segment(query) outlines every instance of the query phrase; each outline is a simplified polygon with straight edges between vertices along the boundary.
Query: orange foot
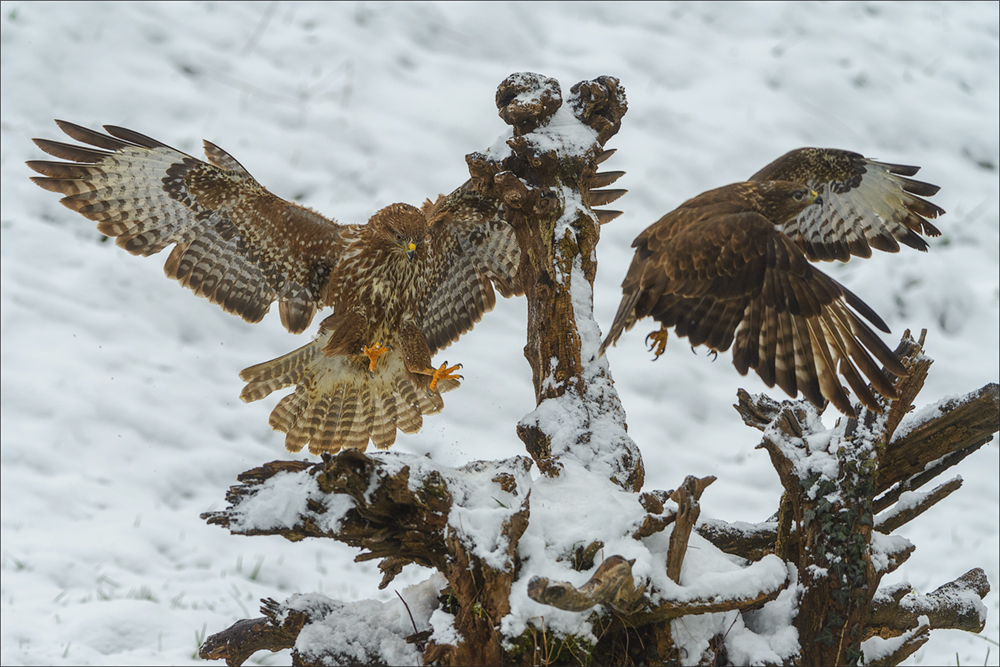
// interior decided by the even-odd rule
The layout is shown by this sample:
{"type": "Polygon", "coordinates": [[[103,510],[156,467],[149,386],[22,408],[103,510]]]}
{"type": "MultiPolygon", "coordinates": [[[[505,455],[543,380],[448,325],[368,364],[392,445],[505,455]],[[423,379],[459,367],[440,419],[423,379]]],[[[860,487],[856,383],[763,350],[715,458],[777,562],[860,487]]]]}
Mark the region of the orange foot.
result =
{"type": "Polygon", "coordinates": [[[435,391],[438,383],[442,380],[463,380],[462,376],[451,372],[462,368],[461,364],[450,366],[445,362],[436,370],[427,372],[432,375],[431,381],[429,387],[429,391],[435,391]]]}
{"type": "Polygon", "coordinates": [[[661,328],[657,331],[651,333],[646,337],[645,342],[649,347],[649,351],[654,352],[654,360],[655,360],[664,353],[667,342],[668,334],[668,329],[661,325],[661,328]]]}
{"type": "Polygon", "coordinates": [[[379,341],[369,348],[367,345],[363,346],[363,352],[370,360],[369,372],[371,377],[374,377],[374,372],[376,367],[377,361],[380,356],[393,349],[392,345],[386,345],[381,341],[379,341]]]}

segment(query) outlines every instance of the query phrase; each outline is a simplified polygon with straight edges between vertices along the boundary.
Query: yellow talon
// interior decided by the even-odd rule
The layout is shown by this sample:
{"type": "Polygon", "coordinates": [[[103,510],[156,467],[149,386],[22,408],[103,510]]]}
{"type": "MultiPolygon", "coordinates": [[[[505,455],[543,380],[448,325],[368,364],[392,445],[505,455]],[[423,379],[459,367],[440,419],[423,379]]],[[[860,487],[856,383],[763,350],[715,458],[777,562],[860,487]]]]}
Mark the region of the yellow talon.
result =
{"type": "Polygon", "coordinates": [[[386,345],[381,341],[379,341],[369,348],[367,345],[363,346],[363,352],[370,360],[370,364],[369,368],[370,374],[374,375],[375,368],[379,357],[393,349],[391,345],[386,345]]]}
{"type": "Polygon", "coordinates": [[[661,356],[665,350],[668,336],[668,329],[661,325],[660,329],[651,333],[646,337],[645,342],[649,347],[649,351],[654,352],[654,360],[661,356]]]}
{"type": "Polygon", "coordinates": [[[438,383],[442,380],[463,380],[462,376],[451,372],[462,368],[461,363],[450,367],[445,361],[437,370],[433,371],[432,378],[429,387],[429,391],[435,391],[438,383]]]}

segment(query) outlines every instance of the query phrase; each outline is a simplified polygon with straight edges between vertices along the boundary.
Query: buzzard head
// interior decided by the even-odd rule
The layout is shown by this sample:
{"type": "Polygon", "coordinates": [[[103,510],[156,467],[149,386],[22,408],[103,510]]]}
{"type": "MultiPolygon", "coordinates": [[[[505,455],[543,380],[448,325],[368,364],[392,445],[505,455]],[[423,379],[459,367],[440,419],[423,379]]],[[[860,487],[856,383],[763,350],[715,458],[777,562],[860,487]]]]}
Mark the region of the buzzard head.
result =
{"type": "Polygon", "coordinates": [[[780,224],[797,216],[801,211],[820,200],[816,191],[797,183],[786,181],[771,181],[757,184],[757,203],[759,212],[776,224],[780,224]]]}
{"type": "Polygon", "coordinates": [[[369,221],[375,243],[390,256],[405,257],[411,263],[419,251],[428,231],[427,219],[420,210],[407,204],[397,203],[381,209],[369,221]]]}

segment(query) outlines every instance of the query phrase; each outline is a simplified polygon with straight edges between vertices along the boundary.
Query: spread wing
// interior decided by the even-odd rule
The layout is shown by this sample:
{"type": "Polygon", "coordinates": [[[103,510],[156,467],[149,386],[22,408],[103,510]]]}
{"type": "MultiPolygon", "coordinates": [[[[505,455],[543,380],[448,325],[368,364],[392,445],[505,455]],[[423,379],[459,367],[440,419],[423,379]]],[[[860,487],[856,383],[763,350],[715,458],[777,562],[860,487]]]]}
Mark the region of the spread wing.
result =
{"type": "Polygon", "coordinates": [[[843,376],[863,404],[877,410],[879,405],[862,376],[867,376],[876,391],[886,396],[896,395],[891,381],[872,358],[872,354],[893,374],[906,375],[895,356],[857,313],[887,332],[886,324],[861,300],[837,282],[810,265],[797,245],[762,215],[750,212],[710,212],[681,208],[661,219],[636,239],[637,252],[623,286],[624,297],[604,348],[640,318],[650,316],[688,340],[692,346],[704,344],[719,352],[733,347],[733,363],[742,375],[752,367],[769,387],[776,384],[793,397],[800,391],[818,406],[828,400],[847,415],[855,413],[837,375],[843,376]]]}
{"type": "Polygon", "coordinates": [[[430,288],[421,305],[419,320],[432,355],[449,345],[474,326],[496,303],[495,289],[504,297],[524,294],[516,275],[520,254],[513,230],[499,215],[497,200],[480,196],[470,180],[446,197],[439,197],[436,203],[425,202],[424,212],[429,222],[429,241],[436,259],[430,269],[430,288]]]}
{"type": "Polygon", "coordinates": [[[797,182],[812,188],[822,199],[782,226],[782,231],[798,245],[810,260],[848,260],[850,256],[871,257],[871,248],[889,252],[898,252],[900,243],[925,252],[929,246],[920,235],[937,236],[941,233],[928,219],[944,214],[944,210],[924,199],[938,192],[939,187],[909,178],[918,172],[919,167],[882,163],[871,160],[857,153],[836,149],[802,148],[787,153],[753,175],[749,180],[758,182],[779,180],[797,182]]]}
{"type": "Polygon", "coordinates": [[[341,226],[310,210],[277,197],[261,186],[233,157],[208,141],[204,142],[208,164],[141,134],[119,127],[105,125],[106,135],[65,121],[55,121],[64,132],[87,147],[36,138],[35,143],[46,153],[69,162],[29,161],[28,166],[44,176],[31,179],[45,189],[65,195],[61,203],[98,223],[98,231],[115,238],[118,245],[133,254],[147,256],[175,244],[164,266],[165,275],[249,322],[259,322],[277,300],[282,323],[290,332],[299,333],[308,326],[321,303],[329,274],[355,226],[341,226]]]}

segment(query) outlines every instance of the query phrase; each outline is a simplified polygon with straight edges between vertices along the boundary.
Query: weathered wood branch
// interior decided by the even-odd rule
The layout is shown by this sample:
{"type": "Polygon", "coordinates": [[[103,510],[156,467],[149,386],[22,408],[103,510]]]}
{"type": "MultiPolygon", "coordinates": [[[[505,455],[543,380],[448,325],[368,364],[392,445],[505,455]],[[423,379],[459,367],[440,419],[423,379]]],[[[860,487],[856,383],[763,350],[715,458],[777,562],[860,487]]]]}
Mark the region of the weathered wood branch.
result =
{"type": "Polygon", "coordinates": [[[768,522],[756,524],[741,522],[731,523],[712,518],[703,520],[696,526],[695,531],[702,537],[724,552],[739,556],[750,561],[756,561],[771,553],[775,553],[775,549],[777,534],[777,522],[768,522]]]}
{"type": "MultiPolygon", "coordinates": [[[[799,540],[799,533],[795,530],[788,531],[784,549],[779,548],[779,524],[772,522],[757,524],[736,523],[732,524],[713,519],[696,527],[696,532],[724,552],[741,557],[749,561],[756,561],[770,554],[776,554],[785,561],[796,562],[798,558],[799,540]]],[[[884,567],[877,567],[876,571],[883,575],[896,570],[910,557],[914,550],[912,543],[897,544],[894,549],[884,552],[884,567]]]]}
{"type": "Polygon", "coordinates": [[[926,420],[903,433],[897,433],[887,446],[881,458],[878,488],[880,492],[890,488],[894,484],[902,482],[906,490],[913,490],[962,460],[990,440],[1000,428],[1000,386],[992,382],[961,397],[943,402],[931,408],[932,415],[926,420]],[[946,458],[936,465],[927,465],[946,458]]]}
{"type": "Polygon", "coordinates": [[[272,652],[294,647],[297,638],[306,619],[304,614],[289,615],[285,623],[275,625],[271,618],[263,617],[238,621],[228,629],[212,635],[205,640],[199,649],[199,658],[206,660],[225,660],[227,665],[240,666],[255,653],[262,650],[268,650],[272,652]]]}
{"type": "Polygon", "coordinates": [[[644,518],[641,524],[632,532],[633,539],[639,540],[653,535],[663,530],[676,520],[676,512],[672,509],[665,509],[664,500],[669,499],[671,494],[663,491],[654,491],[652,492],[644,492],[639,495],[639,503],[648,513],[644,518]]]}
{"type": "MultiPolygon", "coordinates": [[[[385,665],[389,655],[398,661],[401,654],[406,655],[409,662],[420,658],[429,631],[407,633],[398,626],[391,628],[377,625],[384,617],[386,603],[359,602],[343,603],[318,594],[296,594],[280,603],[272,599],[264,599],[261,609],[265,617],[236,623],[228,629],[209,637],[199,651],[202,659],[225,659],[229,665],[241,665],[256,651],[292,648],[292,664],[318,666],[334,664],[385,665]],[[337,633],[337,640],[329,642],[316,641],[316,637],[327,637],[337,633]],[[380,641],[371,641],[372,636],[378,637],[380,641]]],[[[416,627],[411,614],[411,626],[416,627]]],[[[406,604],[400,595],[401,604],[406,604]]]]}
{"type": "Polygon", "coordinates": [[[691,532],[697,522],[700,512],[699,500],[705,488],[717,479],[713,475],[701,479],[691,476],[687,476],[681,486],[670,496],[679,506],[668,546],[666,568],[667,576],[675,582],[679,583],[681,571],[691,532]]]}
{"type": "MultiPolygon", "coordinates": [[[[263,599],[260,610],[265,616],[256,619],[239,621],[229,628],[207,638],[198,651],[201,659],[225,659],[228,665],[241,665],[255,653],[261,650],[277,651],[294,647],[299,634],[308,623],[322,622],[333,608],[335,602],[324,599],[310,600],[313,604],[297,605],[292,602],[299,596],[294,596],[283,604],[271,599],[263,599]]],[[[294,652],[295,664],[315,664],[294,652]]]]}
{"type": "Polygon", "coordinates": [[[673,523],[676,519],[676,514],[672,512],[664,515],[658,515],[648,514],[644,519],[642,524],[632,533],[632,537],[637,540],[648,537],[660,532],[673,523]]]}
{"type": "MultiPolygon", "coordinates": [[[[915,550],[915,545],[905,540],[903,542],[894,544],[892,549],[883,551],[878,555],[881,562],[873,563],[873,574],[878,581],[883,576],[896,570],[912,555],[915,550]]],[[[874,536],[882,535],[876,531],[874,536]]]]}
{"type": "Polygon", "coordinates": [[[913,593],[907,584],[879,592],[872,601],[872,611],[867,631],[868,635],[878,635],[884,638],[900,635],[917,626],[919,617],[926,616],[932,629],[955,629],[978,633],[985,627],[986,610],[981,601],[990,591],[990,585],[983,569],[975,568],[953,581],[943,585],[929,594],[921,595],[913,593]]]}
{"type": "MultiPolygon", "coordinates": [[[[238,534],[251,535],[278,534],[294,542],[310,536],[332,538],[366,550],[355,560],[388,559],[389,566],[383,563],[384,578],[381,587],[385,588],[404,563],[412,562],[431,567],[442,565],[450,556],[441,545],[452,501],[447,482],[438,470],[430,470],[416,482],[417,491],[410,490],[410,466],[404,465],[399,468],[355,450],[345,450],[336,457],[325,455],[323,461],[314,464],[276,461],[242,474],[237,478],[244,484],[231,488],[226,497],[232,505],[225,510],[201,515],[210,523],[223,526],[238,534]],[[268,483],[281,474],[301,475],[303,484],[315,483],[318,493],[309,497],[294,525],[247,520],[250,503],[267,503],[268,483]],[[338,512],[336,518],[328,512],[335,507],[338,512]]],[[[522,463],[510,462],[515,467],[527,464],[527,460],[521,459],[522,463]]]]}
{"type": "Polygon", "coordinates": [[[915,501],[902,508],[895,507],[889,512],[876,518],[875,523],[876,529],[883,533],[888,534],[920,515],[961,487],[962,483],[961,478],[955,478],[937,487],[931,492],[924,494],[919,494],[915,501]]]}
{"type": "MultiPolygon", "coordinates": [[[[903,641],[893,650],[878,657],[870,660],[866,660],[864,664],[874,667],[889,666],[897,665],[910,656],[930,640],[930,626],[924,625],[911,630],[903,637],[903,641]]],[[[874,637],[869,639],[865,643],[877,641],[882,638],[874,637]]]]}
{"type": "Polygon", "coordinates": [[[796,437],[801,437],[801,428],[799,422],[807,421],[806,417],[812,406],[805,401],[797,401],[785,400],[779,402],[764,394],[751,395],[745,390],[741,388],[737,390],[738,403],[734,405],[746,425],[763,432],[778,418],[783,410],[788,410],[792,414],[781,425],[783,432],[796,437]]]}
{"type": "Polygon", "coordinates": [[[917,396],[923,387],[933,360],[922,353],[927,333],[926,329],[921,330],[919,340],[914,340],[908,328],[903,334],[895,353],[909,373],[905,376],[895,379],[894,384],[898,397],[891,402],[885,412],[884,429],[886,441],[890,440],[901,422],[912,409],[917,396]]]}
{"type": "Polygon", "coordinates": [[[588,582],[578,588],[566,582],[551,582],[546,578],[535,577],[528,584],[528,596],[539,603],[570,611],[584,611],[596,605],[606,605],[621,613],[632,613],[640,600],[646,587],[634,585],[632,570],[633,560],[629,560],[617,555],[605,559],[588,582]]]}

